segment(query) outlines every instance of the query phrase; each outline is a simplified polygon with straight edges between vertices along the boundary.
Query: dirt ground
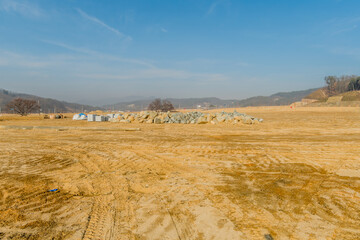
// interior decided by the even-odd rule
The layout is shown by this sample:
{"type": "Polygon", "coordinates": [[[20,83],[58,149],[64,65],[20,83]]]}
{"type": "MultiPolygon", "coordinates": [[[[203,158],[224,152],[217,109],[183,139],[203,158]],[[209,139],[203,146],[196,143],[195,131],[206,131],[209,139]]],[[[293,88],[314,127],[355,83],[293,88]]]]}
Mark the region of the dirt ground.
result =
{"type": "Polygon", "coordinates": [[[42,126],[42,128],[25,129],[10,127],[0,127],[0,239],[102,239],[158,239],[162,240],[215,239],[360,239],[360,108],[314,108],[264,107],[237,109],[242,112],[265,119],[262,124],[252,125],[191,125],[169,124],[164,125],[144,124],[98,123],[67,119],[51,120],[39,120],[37,116],[23,117],[0,116],[0,126],[42,126]],[[127,128],[141,128],[141,131],[123,131],[127,128]]]}

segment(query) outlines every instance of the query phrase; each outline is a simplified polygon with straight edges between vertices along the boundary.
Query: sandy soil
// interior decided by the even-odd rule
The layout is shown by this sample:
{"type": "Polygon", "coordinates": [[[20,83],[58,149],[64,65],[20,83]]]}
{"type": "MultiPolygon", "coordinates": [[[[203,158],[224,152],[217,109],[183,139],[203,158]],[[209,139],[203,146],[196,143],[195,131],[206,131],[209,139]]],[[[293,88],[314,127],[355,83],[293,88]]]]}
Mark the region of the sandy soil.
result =
{"type": "Polygon", "coordinates": [[[360,239],[360,108],[306,108],[270,107],[238,109],[238,111],[264,118],[264,123],[256,125],[162,125],[78,122],[69,119],[53,120],[40,120],[35,116],[25,118],[4,116],[0,117],[0,126],[53,126],[57,128],[36,128],[32,129],[0,128],[0,239],[175,239],[360,239]],[[141,131],[122,131],[126,128],[141,128],[141,131]],[[55,192],[47,191],[57,188],[55,192]]]}

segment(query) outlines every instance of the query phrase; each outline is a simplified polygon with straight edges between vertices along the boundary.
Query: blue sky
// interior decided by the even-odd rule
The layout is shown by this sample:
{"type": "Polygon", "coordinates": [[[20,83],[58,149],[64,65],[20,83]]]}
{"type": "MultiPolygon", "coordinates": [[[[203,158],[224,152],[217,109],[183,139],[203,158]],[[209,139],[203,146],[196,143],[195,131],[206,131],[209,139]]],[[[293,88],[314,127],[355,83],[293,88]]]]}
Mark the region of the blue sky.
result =
{"type": "Polygon", "coordinates": [[[66,100],[95,104],[109,103],[128,96],[189,97],[203,97],[212,96],[228,99],[241,99],[256,95],[267,95],[280,91],[300,90],[323,86],[323,78],[327,75],[360,74],[360,46],[359,41],[360,1],[340,0],[297,1],[293,0],[252,0],[177,1],[143,0],[116,1],[70,0],[54,1],[44,0],[0,0],[0,88],[66,100]]]}

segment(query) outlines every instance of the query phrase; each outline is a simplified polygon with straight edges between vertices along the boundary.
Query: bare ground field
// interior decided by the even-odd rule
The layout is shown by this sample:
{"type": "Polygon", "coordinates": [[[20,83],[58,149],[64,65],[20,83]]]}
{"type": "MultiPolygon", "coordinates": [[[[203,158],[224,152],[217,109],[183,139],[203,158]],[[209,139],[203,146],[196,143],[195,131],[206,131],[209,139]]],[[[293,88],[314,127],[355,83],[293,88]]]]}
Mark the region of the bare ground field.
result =
{"type": "Polygon", "coordinates": [[[148,124],[94,123],[67,119],[51,120],[40,120],[37,116],[23,117],[0,116],[0,126],[49,126],[73,128],[40,128],[30,129],[0,128],[0,239],[102,239],[169,239],[173,240],[204,239],[360,239],[360,108],[314,108],[264,107],[239,109],[237,111],[263,118],[265,123],[254,125],[190,125],[170,124],[160,125],[148,124]],[[122,131],[131,128],[141,128],[141,131],[122,131]],[[56,188],[55,192],[47,191],[56,188]]]}

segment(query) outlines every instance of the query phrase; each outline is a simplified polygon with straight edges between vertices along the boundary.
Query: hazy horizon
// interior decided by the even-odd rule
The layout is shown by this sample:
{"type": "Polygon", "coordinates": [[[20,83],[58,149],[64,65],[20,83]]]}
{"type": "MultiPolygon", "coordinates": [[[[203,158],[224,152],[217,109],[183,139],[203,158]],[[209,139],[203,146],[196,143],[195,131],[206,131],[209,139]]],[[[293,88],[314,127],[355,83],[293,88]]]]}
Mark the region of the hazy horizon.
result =
{"type": "Polygon", "coordinates": [[[17,0],[0,0],[0,87],[11,91],[53,98],[70,102],[94,103],[112,99],[123,99],[129,97],[195,98],[206,97],[217,97],[223,99],[242,99],[259,95],[270,95],[278,92],[304,90],[324,86],[323,79],[325,75],[359,74],[359,63],[360,53],[358,44],[360,16],[357,11],[360,2],[340,0],[304,1],[293,2],[285,1],[236,1],[226,0],[204,1],[105,1],[76,1],[67,0],[59,2],[40,0],[31,1],[17,0]]]}

